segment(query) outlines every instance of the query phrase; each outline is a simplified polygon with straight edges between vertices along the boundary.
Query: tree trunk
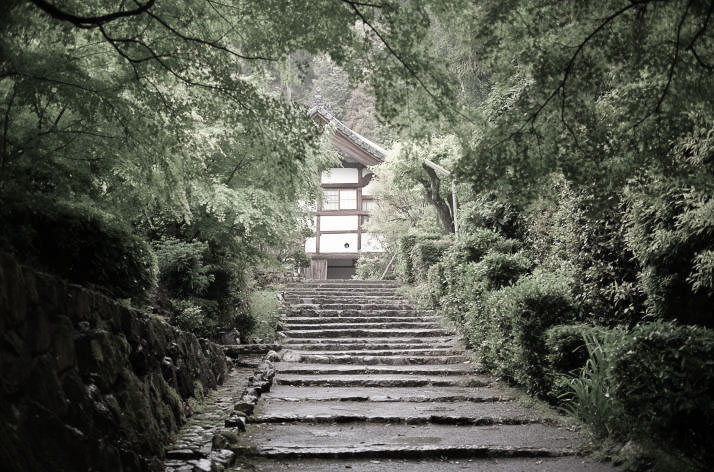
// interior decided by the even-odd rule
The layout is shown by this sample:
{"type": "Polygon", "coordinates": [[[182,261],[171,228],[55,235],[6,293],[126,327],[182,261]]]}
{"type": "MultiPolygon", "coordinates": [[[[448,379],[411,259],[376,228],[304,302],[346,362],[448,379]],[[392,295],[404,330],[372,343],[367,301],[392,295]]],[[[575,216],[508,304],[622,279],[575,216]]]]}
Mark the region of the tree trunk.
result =
{"type": "Polygon", "coordinates": [[[454,229],[453,215],[452,210],[449,204],[450,199],[445,201],[440,194],[440,180],[433,169],[425,164],[422,164],[422,166],[429,176],[429,183],[424,182],[426,189],[426,197],[435,206],[439,218],[446,231],[453,233],[454,229]]]}

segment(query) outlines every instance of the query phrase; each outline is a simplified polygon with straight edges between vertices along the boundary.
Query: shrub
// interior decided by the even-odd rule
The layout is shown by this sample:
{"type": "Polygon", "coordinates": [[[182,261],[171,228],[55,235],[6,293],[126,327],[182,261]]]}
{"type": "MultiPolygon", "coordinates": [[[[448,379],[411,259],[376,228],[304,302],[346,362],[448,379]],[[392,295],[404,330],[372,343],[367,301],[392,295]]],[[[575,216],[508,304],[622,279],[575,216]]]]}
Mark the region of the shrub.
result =
{"type": "Polygon", "coordinates": [[[412,264],[412,271],[415,281],[425,282],[427,278],[429,268],[439,261],[445,250],[451,243],[450,241],[442,240],[423,239],[416,242],[413,247],[411,252],[412,264]]]}
{"type": "Polygon", "coordinates": [[[482,193],[471,201],[463,203],[459,209],[459,213],[460,227],[464,233],[471,233],[480,228],[486,228],[494,231],[508,238],[521,239],[523,231],[523,224],[521,219],[519,210],[511,204],[498,198],[494,193],[482,193]]]}
{"type": "Polygon", "coordinates": [[[189,331],[201,337],[211,337],[215,332],[218,327],[215,313],[210,313],[217,310],[216,304],[207,300],[195,299],[171,299],[173,315],[171,323],[186,331],[189,331]]]}
{"type": "Polygon", "coordinates": [[[139,301],[144,301],[148,292],[155,287],[157,270],[154,252],[146,241],[133,233],[131,227],[114,217],[88,205],[55,202],[45,198],[35,197],[30,200],[17,200],[4,196],[0,209],[0,227],[4,228],[0,236],[0,247],[14,254],[22,261],[75,283],[96,288],[114,298],[132,298],[139,301]]]}
{"type": "Polygon", "coordinates": [[[490,251],[484,256],[482,260],[475,265],[475,270],[479,277],[483,279],[485,287],[489,289],[496,289],[513,283],[520,277],[528,272],[532,266],[532,262],[522,251],[515,254],[508,254],[495,251],[490,251]]]}
{"type": "Polygon", "coordinates": [[[199,241],[188,242],[169,237],[163,237],[158,241],[153,241],[152,246],[157,257],[159,272],[159,283],[161,287],[169,292],[173,297],[185,297],[204,294],[210,283],[215,280],[215,276],[209,273],[210,267],[204,263],[204,257],[208,250],[208,243],[199,241]]]}
{"type": "Polygon", "coordinates": [[[462,250],[466,253],[468,261],[478,262],[491,250],[507,253],[515,252],[521,245],[519,241],[512,239],[507,239],[491,229],[481,228],[475,228],[473,232],[462,234],[456,244],[462,250]]]}
{"type": "Polygon", "coordinates": [[[615,397],[623,405],[625,413],[631,420],[636,432],[645,437],[655,437],[699,458],[706,454],[711,461],[714,455],[711,446],[714,442],[714,330],[700,327],[680,325],[670,322],[653,322],[638,326],[627,336],[615,356],[612,373],[615,397]]]}
{"type": "Polygon", "coordinates": [[[538,271],[530,275],[522,277],[514,285],[483,293],[483,298],[467,316],[467,337],[472,346],[481,354],[485,364],[493,368],[497,374],[513,380],[527,388],[530,393],[545,394],[548,389],[545,340],[543,335],[547,329],[554,325],[571,319],[575,310],[570,286],[571,280],[563,274],[538,271]]]}
{"type": "Polygon", "coordinates": [[[311,257],[303,250],[299,250],[301,251],[296,251],[290,256],[289,260],[295,268],[306,268],[310,267],[311,263],[311,257]]]}
{"type": "Polygon", "coordinates": [[[589,357],[585,337],[592,337],[602,340],[607,330],[601,327],[581,323],[571,324],[557,325],[550,328],[545,332],[544,338],[546,350],[546,359],[549,372],[554,377],[567,374],[577,374],[584,366],[589,357]]]}
{"type": "Polygon", "coordinates": [[[445,293],[445,274],[444,265],[440,262],[439,262],[429,267],[426,281],[427,291],[428,305],[433,308],[437,306],[441,298],[445,293]]]}
{"type": "Polygon", "coordinates": [[[418,239],[417,235],[409,234],[400,238],[397,249],[398,253],[397,258],[396,272],[399,279],[406,283],[414,283],[414,277],[412,267],[412,262],[411,253],[414,246],[417,243],[418,239]]]}
{"type": "MultiPolygon", "coordinates": [[[[392,255],[387,252],[382,253],[361,253],[357,261],[356,268],[355,279],[366,280],[375,280],[380,278],[384,272],[392,257],[392,255]]],[[[392,261],[392,265],[384,277],[386,279],[394,279],[394,261],[392,261]]]]}
{"type": "Polygon", "coordinates": [[[432,236],[420,234],[408,234],[401,237],[398,243],[397,248],[396,275],[397,274],[398,279],[406,283],[415,283],[415,277],[413,265],[412,252],[414,248],[420,241],[433,240],[439,238],[436,236],[432,236]]]}
{"type": "Polygon", "coordinates": [[[641,287],[647,298],[647,308],[650,313],[660,318],[714,327],[714,319],[711,308],[714,303],[714,292],[711,285],[712,252],[714,248],[714,199],[706,192],[688,187],[682,187],[677,181],[661,177],[651,177],[643,182],[632,185],[626,196],[626,242],[642,268],[638,276],[641,287]]]}

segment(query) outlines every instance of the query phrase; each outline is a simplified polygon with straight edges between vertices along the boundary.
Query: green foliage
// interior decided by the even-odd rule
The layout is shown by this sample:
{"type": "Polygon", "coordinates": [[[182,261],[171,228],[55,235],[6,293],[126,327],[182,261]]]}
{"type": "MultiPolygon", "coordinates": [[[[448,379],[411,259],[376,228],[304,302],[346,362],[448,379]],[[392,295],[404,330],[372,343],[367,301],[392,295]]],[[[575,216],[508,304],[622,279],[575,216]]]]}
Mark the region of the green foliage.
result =
{"type": "Polygon", "coordinates": [[[523,231],[523,223],[519,209],[504,199],[491,192],[485,192],[476,195],[461,205],[459,209],[459,223],[462,232],[466,234],[476,234],[484,229],[490,230],[507,238],[521,239],[523,231]]]}
{"type": "Polygon", "coordinates": [[[616,344],[623,334],[617,332],[604,336],[604,340],[597,335],[592,333],[583,334],[583,339],[587,352],[587,359],[584,366],[578,375],[571,379],[568,386],[570,399],[564,406],[566,411],[588,424],[592,432],[599,438],[612,437],[622,437],[626,430],[626,426],[623,420],[623,411],[621,403],[612,395],[613,386],[611,376],[613,365],[617,358],[616,344]]]}
{"type": "Polygon", "coordinates": [[[426,241],[433,241],[438,237],[412,233],[403,236],[399,239],[397,249],[396,272],[399,279],[407,283],[415,283],[415,277],[414,260],[412,256],[415,247],[420,243],[426,241]]]}
{"type": "Polygon", "coordinates": [[[208,249],[208,244],[200,241],[186,242],[174,238],[162,237],[160,241],[155,241],[152,245],[158,261],[159,275],[159,283],[162,288],[170,292],[173,296],[182,297],[204,294],[210,283],[214,281],[215,277],[209,273],[210,267],[203,262],[208,249]]]}
{"type": "Polygon", "coordinates": [[[575,310],[571,289],[572,280],[562,274],[537,271],[532,274],[521,277],[513,286],[507,286],[497,290],[484,292],[481,301],[476,304],[476,309],[468,312],[466,316],[466,332],[468,341],[481,355],[483,362],[497,374],[517,382],[527,388],[529,392],[543,394],[548,391],[546,356],[545,333],[548,328],[572,319],[575,310]]]}
{"type": "Polygon", "coordinates": [[[146,300],[147,295],[156,285],[157,272],[156,259],[150,246],[141,238],[135,235],[129,226],[87,204],[75,204],[54,202],[46,198],[35,197],[30,201],[3,195],[0,207],[0,225],[4,229],[0,235],[0,247],[16,255],[25,263],[60,276],[74,283],[92,286],[115,298],[130,298],[140,303],[146,300]]]}
{"type": "Polygon", "coordinates": [[[250,293],[248,304],[250,314],[255,323],[251,333],[252,337],[262,339],[262,342],[274,342],[277,338],[277,329],[279,321],[279,304],[276,292],[272,290],[257,290],[250,293]]]}
{"type": "Polygon", "coordinates": [[[663,177],[651,177],[631,185],[627,194],[626,221],[627,225],[626,240],[641,267],[638,277],[646,298],[648,312],[664,319],[677,319],[682,322],[714,326],[711,310],[714,299],[711,282],[712,251],[714,247],[714,198],[709,190],[680,186],[676,180],[663,177]]]}
{"type": "Polygon", "coordinates": [[[567,271],[573,277],[575,286],[574,293],[579,310],[578,319],[607,326],[622,324],[633,325],[642,319],[644,308],[643,304],[644,298],[637,281],[638,266],[632,261],[634,257],[625,242],[625,231],[620,211],[616,208],[597,208],[595,198],[585,192],[574,191],[573,186],[555,175],[549,187],[553,195],[535,202],[526,214],[527,226],[525,241],[537,262],[546,269],[567,271]]]}
{"type": "Polygon", "coordinates": [[[305,268],[310,267],[311,263],[311,259],[309,255],[304,251],[297,251],[292,254],[291,260],[294,267],[299,268],[305,268]]]}
{"type": "Polygon", "coordinates": [[[192,332],[198,336],[210,338],[215,335],[215,331],[220,327],[216,315],[217,308],[216,304],[203,299],[197,299],[172,299],[172,315],[171,322],[181,329],[192,332]]]}
{"type": "Polygon", "coordinates": [[[532,266],[532,262],[523,251],[513,254],[502,253],[497,251],[489,251],[479,262],[475,264],[474,269],[478,277],[482,279],[487,289],[497,289],[515,283],[522,276],[526,274],[532,266]]]}
{"type": "Polygon", "coordinates": [[[445,250],[453,242],[446,240],[418,239],[412,247],[410,256],[412,272],[414,279],[419,282],[423,282],[427,279],[428,271],[430,267],[438,262],[445,250]]]}
{"type": "Polygon", "coordinates": [[[672,322],[656,322],[639,325],[626,338],[613,357],[612,376],[614,397],[620,402],[636,433],[644,437],[652,437],[679,448],[695,458],[712,460],[712,450],[708,447],[714,440],[712,425],[714,421],[714,331],[701,327],[678,325],[672,322]]]}
{"type": "MultiPolygon", "coordinates": [[[[387,252],[383,252],[381,253],[361,253],[357,261],[355,277],[353,278],[363,280],[376,280],[380,278],[386,269],[393,255],[387,252]]],[[[392,260],[392,265],[384,278],[388,280],[395,278],[394,269],[394,263],[392,260]]]]}

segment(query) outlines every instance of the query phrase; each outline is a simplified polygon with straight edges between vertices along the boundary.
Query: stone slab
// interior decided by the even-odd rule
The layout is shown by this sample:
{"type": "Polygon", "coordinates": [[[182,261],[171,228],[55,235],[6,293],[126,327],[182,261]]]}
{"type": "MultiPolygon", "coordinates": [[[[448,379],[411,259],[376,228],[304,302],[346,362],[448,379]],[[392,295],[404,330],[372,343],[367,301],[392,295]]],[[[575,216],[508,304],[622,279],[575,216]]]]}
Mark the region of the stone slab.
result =
{"type": "Polygon", "coordinates": [[[549,458],[497,458],[442,460],[408,460],[400,459],[364,460],[310,459],[285,460],[256,458],[244,461],[240,466],[230,470],[235,471],[270,472],[326,472],[345,471],[368,472],[540,472],[612,472],[618,469],[610,464],[597,462],[591,459],[576,456],[549,458]]]}
{"type": "Polygon", "coordinates": [[[516,402],[467,402],[461,401],[433,403],[411,402],[385,402],[335,401],[312,401],[288,402],[272,399],[261,399],[249,421],[257,423],[266,422],[278,423],[286,422],[340,423],[351,422],[402,424],[424,424],[428,423],[458,425],[525,424],[540,422],[539,413],[516,402]]]}
{"type": "Polygon", "coordinates": [[[474,367],[470,364],[428,365],[361,365],[339,364],[320,364],[285,362],[279,362],[274,365],[280,375],[287,374],[332,375],[377,374],[432,375],[430,376],[451,375],[466,375],[474,372],[474,367]]]}
{"type": "Polygon", "coordinates": [[[323,401],[346,401],[393,402],[397,401],[424,402],[467,401],[481,402],[511,400],[513,396],[507,391],[491,387],[440,387],[436,388],[426,387],[418,389],[397,387],[387,388],[372,387],[358,389],[347,387],[323,387],[319,388],[307,387],[298,387],[283,385],[277,385],[261,397],[267,400],[298,401],[302,400],[323,401]]]}
{"type": "Polygon", "coordinates": [[[305,424],[275,424],[263,423],[248,425],[247,433],[239,436],[239,453],[278,457],[366,457],[375,458],[396,457],[407,458],[430,457],[472,457],[557,456],[574,454],[578,435],[568,430],[540,424],[479,426],[418,425],[394,425],[351,423],[337,425],[305,424]]]}
{"type": "Polygon", "coordinates": [[[437,376],[415,375],[399,375],[395,374],[385,375],[308,375],[282,374],[278,373],[273,381],[278,385],[313,386],[364,387],[414,387],[437,386],[488,386],[492,381],[491,377],[477,375],[461,376],[437,376]]]}
{"type": "Polygon", "coordinates": [[[353,328],[351,329],[333,329],[311,330],[285,330],[284,333],[291,338],[337,338],[346,337],[351,338],[358,337],[381,338],[404,337],[412,336],[415,337],[437,337],[449,335],[444,329],[365,329],[353,328]]]}

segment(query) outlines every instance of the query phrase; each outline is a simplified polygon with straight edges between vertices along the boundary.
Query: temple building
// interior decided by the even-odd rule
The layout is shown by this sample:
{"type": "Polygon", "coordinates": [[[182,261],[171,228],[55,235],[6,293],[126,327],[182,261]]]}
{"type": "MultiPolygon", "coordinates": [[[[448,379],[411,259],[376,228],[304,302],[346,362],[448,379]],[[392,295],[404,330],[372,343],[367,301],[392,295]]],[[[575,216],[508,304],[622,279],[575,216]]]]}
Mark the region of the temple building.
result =
{"type": "Polygon", "coordinates": [[[370,211],[375,208],[373,174],[369,167],[381,164],[385,159],[387,151],[375,143],[349,128],[334,117],[329,108],[323,105],[318,105],[309,110],[310,117],[320,124],[333,126],[335,130],[331,139],[332,144],[341,159],[341,167],[336,167],[323,172],[320,176],[321,186],[324,191],[324,201],[316,203],[313,221],[315,235],[305,241],[305,250],[311,257],[311,266],[304,272],[307,279],[349,279],[355,272],[355,264],[359,254],[367,252],[382,252],[378,238],[364,231],[363,227],[369,220],[370,211]]]}

